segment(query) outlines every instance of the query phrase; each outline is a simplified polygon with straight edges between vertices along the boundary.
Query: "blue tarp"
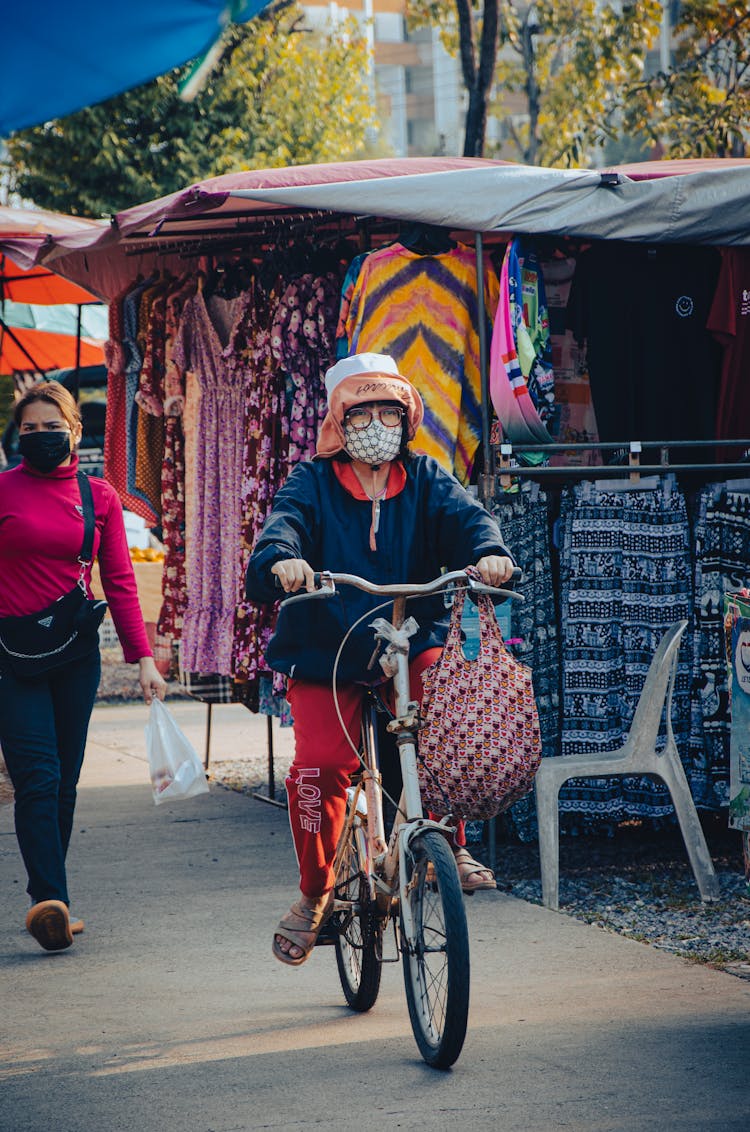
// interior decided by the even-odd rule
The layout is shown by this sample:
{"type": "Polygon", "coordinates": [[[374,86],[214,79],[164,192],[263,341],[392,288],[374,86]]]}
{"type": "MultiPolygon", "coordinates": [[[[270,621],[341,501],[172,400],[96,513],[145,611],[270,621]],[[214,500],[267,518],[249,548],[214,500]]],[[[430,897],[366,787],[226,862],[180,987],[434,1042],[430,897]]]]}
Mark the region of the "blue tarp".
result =
{"type": "Polygon", "coordinates": [[[7,137],[12,131],[58,118],[142,84],[206,52],[230,21],[244,22],[254,17],[269,0],[132,0],[118,5],[87,0],[43,0],[35,5],[19,2],[4,5],[0,23],[2,58],[0,65],[0,137],[7,137]]]}

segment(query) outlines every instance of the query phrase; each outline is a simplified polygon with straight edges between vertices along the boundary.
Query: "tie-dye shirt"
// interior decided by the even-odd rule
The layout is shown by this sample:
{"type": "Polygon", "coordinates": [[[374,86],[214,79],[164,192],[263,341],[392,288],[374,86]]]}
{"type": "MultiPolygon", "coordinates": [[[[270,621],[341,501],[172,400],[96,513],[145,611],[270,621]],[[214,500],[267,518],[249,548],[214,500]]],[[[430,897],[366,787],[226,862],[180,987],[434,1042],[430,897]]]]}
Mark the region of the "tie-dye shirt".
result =
{"type": "MultiPolygon", "coordinates": [[[[421,394],[425,404],[425,418],[413,444],[417,450],[434,457],[446,469],[466,484],[481,437],[481,378],[479,358],[476,251],[461,244],[447,252],[432,256],[416,254],[398,243],[370,253],[362,265],[352,297],[346,328],[350,354],[370,351],[390,354],[421,394]]],[[[494,270],[485,264],[485,308],[488,315],[497,308],[499,284],[494,270]]]]}

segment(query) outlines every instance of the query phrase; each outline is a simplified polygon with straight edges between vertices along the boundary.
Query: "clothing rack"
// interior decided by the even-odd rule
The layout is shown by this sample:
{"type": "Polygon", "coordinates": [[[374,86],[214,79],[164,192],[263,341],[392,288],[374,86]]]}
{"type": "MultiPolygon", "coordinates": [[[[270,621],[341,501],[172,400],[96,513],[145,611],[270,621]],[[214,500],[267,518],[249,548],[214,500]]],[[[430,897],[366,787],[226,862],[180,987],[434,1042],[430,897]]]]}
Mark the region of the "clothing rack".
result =
{"type": "Polygon", "coordinates": [[[394,238],[398,236],[399,221],[365,215],[358,216],[349,214],[312,211],[305,213],[292,208],[275,210],[250,217],[240,212],[226,212],[219,215],[224,226],[209,229],[196,227],[203,218],[182,217],[162,220],[151,232],[138,232],[124,236],[125,256],[131,256],[150,252],[178,252],[187,246],[194,247],[196,255],[203,254],[223,241],[235,242],[240,250],[261,236],[266,245],[272,245],[275,237],[316,236],[324,241],[333,235],[355,237],[386,233],[394,238]]]}
{"type": "MultiPolygon", "coordinates": [[[[271,804],[283,809],[288,809],[287,803],[276,799],[276,790],[273,733],[273,716],[266,716],[267,724],[267,766],[268,770],[267,793],[255,791],[252,796],[258,800],[271,804]]],[[[209,702],[207,706],[205,743],[203,764],[205,772],[209,771],[212,725],[212,717],[214,704],[209,702]]]]}
{"type": "Polygon", "coordinates": [[[273,716],[267,715],[267,742],[268,772],[267,793],[263,793],[259,791],[254,791],[253,796],[255,799],[275,806],[284,809],[288,809],[287,803],[276,799],[276,791],[274,761],[273,734],[272,726],[273,722],[273,716]]]}
{"type": "Polygon", "coordinates": [[[750,439],[714,440],[702,440],[661,441],[628,441],[597,443],[575,443],[517,444],[515,451],[541,454],[591,452],[595,451],[627,454],[628,464],[531,466],[512,464],[514,446],[505,440],[493,446],[495,472],[503,486],[509,486],[511,478],[560,477],[586,479],[629,476],[631,482],[637,483],[641,475],[666,475],[679,472],[719,472],[723,475],[745,473],[750,477],[750,458],[734,462],[670,462],[670,449],[697,449],[738,448],[750,456],[750,439]],[[659,449],[659,462],[642,463],[643,452],[659,449]]]}

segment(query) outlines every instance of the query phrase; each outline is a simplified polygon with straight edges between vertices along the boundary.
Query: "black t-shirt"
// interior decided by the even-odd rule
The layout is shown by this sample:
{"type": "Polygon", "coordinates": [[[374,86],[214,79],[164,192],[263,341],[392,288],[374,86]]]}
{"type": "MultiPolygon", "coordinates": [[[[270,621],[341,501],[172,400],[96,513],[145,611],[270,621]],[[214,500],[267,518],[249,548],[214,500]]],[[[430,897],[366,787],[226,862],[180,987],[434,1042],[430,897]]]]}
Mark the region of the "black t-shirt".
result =
{"type": "MultiPolygon", "coordinates": [[[[608,241],[594,244],[580,255],[567,305],[567,323],[580,343],[586,338],[591,391],[601,441],[713,439],[721,352],[706,326],[718,276],[720,256],[716,248],[633,244],[608,241]]],[[[687,452],[679,452],[679,460],[687,459],[687,452]]],[[[694,452],[690,458],[706,459],[694,452]]]]}

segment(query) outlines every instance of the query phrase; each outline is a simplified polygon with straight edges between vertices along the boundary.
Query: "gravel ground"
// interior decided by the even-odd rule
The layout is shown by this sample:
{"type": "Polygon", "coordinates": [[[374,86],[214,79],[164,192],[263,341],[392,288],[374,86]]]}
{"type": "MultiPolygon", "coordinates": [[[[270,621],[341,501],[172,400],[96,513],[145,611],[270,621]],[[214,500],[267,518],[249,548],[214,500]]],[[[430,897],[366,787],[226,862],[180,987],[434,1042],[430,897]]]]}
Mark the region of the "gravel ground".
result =
{"type": "MultiPolygon", "coordinates": [[[[138,680],[138,665],[124,663],[120,648],[101,648],[102,673],[96,702],[115,704],[141,700],[141,692],[138,680]]],[[[167,698],[171,700],[176,699],[191,699],[181,689],[177,681],[169,681],[167,698]]]]}
{"type": "MultiPolygon", "coordinates": [[[[701,902],[679,829],[655,832],[632,822],[619,828],[614,838],[562,838],[560,852],[560,911],[602,929],[618,933],[690,960],[705,963],[750,979],[750,885],[745,877],[740,833],[727,828],[725,814],[703,817],[704,830],[720,885],[721,899],[714,903],[701,902]]],[[[496,875],[500,889],[530,902],[541,904],[541,886],[537,844],[523,844],[506,839],[497,845],[496,875]]]]}
{"type": "MultiPolygon", "coordinates": [[[[656,832],[631,822],[619,828],[614,837],[562,838],[560,850],[560,904],[562,913],[672,953],[689,961],[705,963],[750,980],[750,884],[745,876],[740,833],[727,829],[725,814],[704,817],[704,829],[720,883],[721,900],[707,904],[701,903],[678,828],[656,832]]],[[[522,899],[541,905],[538,846],[518,842],[503,822],[499,820],[495,870],[499,889],[522,899]]],[[[99,702],[119,703],[140,698],[136,666],[123,664],[119,649],[102,651],[102,679],[98,696],[99,702]]],[[[258,758],[216,761],[211,764],[211,777],[218,785],[244,793],[267,792],[266,760],[258,758]]],[[[276,798],[283,801],[283,779],[288,767],[282,758],[276,760],[276,798]]],[[[0,760],[0,803],[12,801],[12,794],[0,760]]],[[[487,845],[472,845],[474,855],[487,862],[487,845]]],[[[168,698],[189,698],[172,682],[168,698]]]]}

